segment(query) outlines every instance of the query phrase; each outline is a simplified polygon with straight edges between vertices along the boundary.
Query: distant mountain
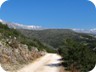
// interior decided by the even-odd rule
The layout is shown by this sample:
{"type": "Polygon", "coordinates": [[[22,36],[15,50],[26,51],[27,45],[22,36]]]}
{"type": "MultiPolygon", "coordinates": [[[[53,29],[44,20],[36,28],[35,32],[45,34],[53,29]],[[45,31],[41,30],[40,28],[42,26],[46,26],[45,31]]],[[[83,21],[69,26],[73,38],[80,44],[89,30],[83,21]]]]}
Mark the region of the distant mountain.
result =
{"type": "Polygon", "coordinates": [[[73,31],[81,33],[87,33],[96,34],[96,29],[95,28],[93,29],[88,29],[90,30],[86,29],[72,29],[73,31]]]}
{"type": "MultiPolygon", "coordinates": [[[[1,19],[0,18],[0,22],[3,24],[7,24],[10,28],[18,29],[22,29],[33,30],[41,30],[46,29],[40,26],[30,25],[26,25],[12,22],[8,22],[1,19]]],[[[69,29],[72,30],[76,32],[83,33],[87,33],[96,34],[96,28],[92,29],[69,29]]]]}
{"type": "Polygon", "coordinates": [[[30,26],[17,23],[8,22],[0,19],[0,21],[2,24],[6,24],[11,28],[18,29],[22,29],[35,30],[39,30],[44,29],[40,26],[30,25],[30,26]]]}

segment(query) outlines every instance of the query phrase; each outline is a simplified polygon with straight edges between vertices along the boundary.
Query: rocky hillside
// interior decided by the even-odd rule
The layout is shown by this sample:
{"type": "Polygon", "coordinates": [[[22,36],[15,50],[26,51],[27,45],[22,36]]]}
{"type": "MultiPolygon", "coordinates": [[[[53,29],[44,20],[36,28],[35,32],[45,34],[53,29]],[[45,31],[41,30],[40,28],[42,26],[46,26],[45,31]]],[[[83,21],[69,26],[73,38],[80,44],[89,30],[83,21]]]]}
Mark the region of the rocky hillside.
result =
{"type": "Polygon", "coordinates": [[[26,44],[22,44],[16,41],[14,37],[13,39],[2,39],[0,42],[0,63],[3,65],[6,70],[12,70],[16,68],[17,65],[17,67],[23,64],[26,64],[39,57],[42,56],[42,52],[38,51],[39,50],[35,47],[32,47],[32,49],[30,52],[27,45],[26,44]]]}
{"type": "Polygon", "coordinates": [[[37,40],[35,39],[33,40],[25,37],[19,32],[14,29],[7,28],[9,27],[6,25],[2,25],[4,24],[0,23],[0,63],[3,65],[1,66],[5,68],[3,69],[9,70],[13,70],[17,69],[21,67],[25,64],[27,64],[31,62],[41,56],[44,55],[45,52],[43,47],[44,47],[42,43],[41,43],[37,40]]]}

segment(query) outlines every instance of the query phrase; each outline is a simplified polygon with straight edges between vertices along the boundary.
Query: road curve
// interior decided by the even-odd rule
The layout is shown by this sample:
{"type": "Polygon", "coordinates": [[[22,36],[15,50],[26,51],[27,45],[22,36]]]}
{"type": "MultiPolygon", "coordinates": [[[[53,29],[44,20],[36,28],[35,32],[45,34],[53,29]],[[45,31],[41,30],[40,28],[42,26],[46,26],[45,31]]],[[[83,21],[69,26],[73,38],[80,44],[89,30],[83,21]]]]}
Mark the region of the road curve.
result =
{"type": "Polygon", "coordinates": [[[38,59],[32,63],[17,71],[18,72],[59,72],[60,70],[61,65],[60,67],[61,60],[60,62],[61,57],[60,56],[56,54],[53,54],[49,53],[51,54],[46,54],[46,55],[38,59]]]}

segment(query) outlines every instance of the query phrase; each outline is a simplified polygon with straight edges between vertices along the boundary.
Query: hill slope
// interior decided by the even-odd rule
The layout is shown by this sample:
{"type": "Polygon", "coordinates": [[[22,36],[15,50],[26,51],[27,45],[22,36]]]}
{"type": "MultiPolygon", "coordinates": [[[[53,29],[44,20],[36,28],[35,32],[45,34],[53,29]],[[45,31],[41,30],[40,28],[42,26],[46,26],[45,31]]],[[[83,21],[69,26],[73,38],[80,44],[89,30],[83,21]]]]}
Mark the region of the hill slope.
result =
{"type": "Polygon", "coordinates": [[[91,34],[77,33],[69,29],[46,29],[44,30],[19,30],[22,34],[30,38],[34,38],[38,39],[43,42],[50,45],[55,48],[59,48],[62,44],[63,46],[64,40],[71,38],[69,39],[74,39],[80,41],[85,41],[92,42],[92,43],[96,41],[96,38],[92,35],[91,34]]]}
{"type": "Polygon", "coordinates": [[[13,70],[19,68],[24,64],[25,64],[29,63],[35,59],[36,59],[41,56],[44,55],[44,51],[42,50],[47,50],[47,51],[49,50],[48,47],[47,47],[42,43],[38,40],[36,39],[32,39],[28,38],[23,35],[18,31],[15,29],[10,29],[8,26],[1,23],[0,24],[0,63],[3,65],[4,69],[9,70],[13,70]]]}

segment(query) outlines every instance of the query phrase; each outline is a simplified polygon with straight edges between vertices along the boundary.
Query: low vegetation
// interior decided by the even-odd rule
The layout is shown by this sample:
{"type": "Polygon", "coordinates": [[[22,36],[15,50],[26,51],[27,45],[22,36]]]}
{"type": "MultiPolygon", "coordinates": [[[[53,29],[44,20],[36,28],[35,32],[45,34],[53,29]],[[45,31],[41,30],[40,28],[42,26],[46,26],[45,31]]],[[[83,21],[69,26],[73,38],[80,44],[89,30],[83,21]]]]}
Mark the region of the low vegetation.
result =
{"type": "MultiPolygon", "coordinates": [[[[64,41],[64,45],[63,48],[59,48],[58,50],[59,54],[63,57],[63,61],[65,62],[62,63],[65,68],[66,66],[66,70],[68,70],[72,72],[87,72],[93,69],[95,65],[96,61],[96,51],[94,50],[94,46],[89,46],[90,44],[93,45],[89,42],[90,43],[80,42],[79,42],[75,40],[71,39],[68,39],[64,41]]],[[[96,45],[95,46],[96,48],[96,45]]]]}

